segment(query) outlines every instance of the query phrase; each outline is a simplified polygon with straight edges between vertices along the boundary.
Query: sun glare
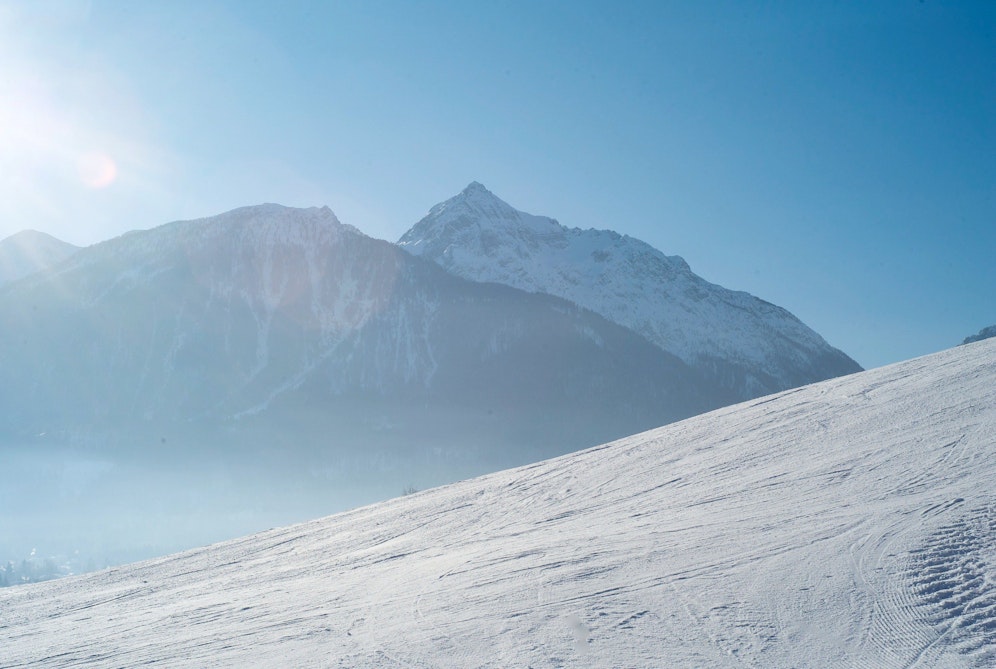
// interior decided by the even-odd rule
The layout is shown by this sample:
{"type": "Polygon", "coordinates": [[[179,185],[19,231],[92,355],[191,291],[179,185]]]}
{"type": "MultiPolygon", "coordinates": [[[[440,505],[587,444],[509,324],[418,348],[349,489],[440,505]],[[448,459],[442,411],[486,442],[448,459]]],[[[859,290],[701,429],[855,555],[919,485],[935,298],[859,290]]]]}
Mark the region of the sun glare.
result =
{"type": "Polygon", "coordinates": [[[103,195],[113,188],[117,202],[127,202],[130,198],[150,202],[161,187],[164,172],[169,169],[169,153],[156,146],[146,133],[148,116],[134,95],[128,78],[115,68],[114,61],[86,48],[87,41],[67,38],[85,31],[89,13],[86,3],[69,3],[48,9],[27,4],[5,7],[0,0],[0,195],[0,218],[16,228],[14,221],[30,221],[30,226],[54,231],[79,227],[89,208],[110,205],[103,195]],[[17,26],[32,25],[33,30],[16,31],[17,26]]]}
{"type": "Polygon", "coordinates": [[[104,152],[88,152],[79,157],[77,161],[77,172],[84,185],[96,189],[105,188],[113,184],[117,177],[118,171],[117,165],[113,159],[104,152]]]}

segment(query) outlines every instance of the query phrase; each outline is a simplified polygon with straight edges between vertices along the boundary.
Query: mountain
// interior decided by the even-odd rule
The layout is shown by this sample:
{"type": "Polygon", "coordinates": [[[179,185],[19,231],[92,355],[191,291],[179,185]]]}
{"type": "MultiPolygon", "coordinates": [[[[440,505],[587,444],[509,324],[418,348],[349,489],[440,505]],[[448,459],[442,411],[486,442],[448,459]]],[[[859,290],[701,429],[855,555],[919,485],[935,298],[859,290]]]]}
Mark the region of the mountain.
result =
{"type": "MultiPolygon", "coordinates": [[[[695,370],[626,329],[560,298],[463,280],[338,221],[328,208],[297,209],[263,205],[133,233],[81,250],[59,266],[0,288],[0,437],[9,461],[0,471],[0,499],[18,507],[24,550],[41,524],[35,505],[77,513],[64,532],[74,536],[128,523],[147,545],[176,547],[142,525],[142,516],[127,508],[129,521],[106,522],[105,509],[146,504],[171,518],[152,527],[190,524],[187,512],[204,519],[217,504],[230,517],[254,508],[263,513],[296,505],[281,522],[394,495],[409,485],[425,487],[547,457],[690,416],[730,402],[729,394],[695,370]]],[[[8,527],[0,547],[16,533],[8,527]]],[[[233,535],[204,533],[211,540],[233,535]]]]}
{"type": "Polygon", "coordinates": [[[568,299],[634,331],[661,348],[711,376],[742,400],[861,370],[858,365],[785,310],[746,293],[733,291],[710,283],[693,273],[682,257],[665,255],[642,241],[607,230],[568,229],[552,219],[520,212],[502,201],[476,181],[458,195],[438,205],[401,237],[399,246],[414,255],[434,261],[450,273],[476,281],[501,283],[532,292],[547,293],[568,299]]]}
{"type": "Polygon", "coordinates": [[[4,666],[337,667],[853,667],[983,667],[996,660],[996,497],[996,341],[991,340],[737,405],[592,449],[179,555],[59,581],[0,591],[1,662],[4,666]]]}
{"type": "Polygon", "coordinates": [[[0,241],[0,285],[19,279],[32,273],[57,264],[80,249],[75,246],[57,239],[45,233],[31,230],[24,230],[0,241]]]}
{"type": "Polygon", "coordinates": [[[996,325],[992,325],[984,328],[974,335],[965,338],[962,343],[967,344],[990,338],[996,337],[996,325]]]}
{"type": "Polygon", "coordinates": [[[602,318],[559,299],[464,281],[339,222],[328,208],[297,209],[262,204],[203,220],[172,223],[149,231],[135,232],[84,250],[51,272],[38,274],[0,293],[2,398],[7,423],[31,433],[68,428],[97,428],[135,419],[141,423],[215,421],[234,423],[308,404],[324,415],[331,403],[351,397],[394,403],[510,411],[590,410],[605,417],[623,414],[658,425],[719,404],[724,399],[684,364],[602,318]]]}

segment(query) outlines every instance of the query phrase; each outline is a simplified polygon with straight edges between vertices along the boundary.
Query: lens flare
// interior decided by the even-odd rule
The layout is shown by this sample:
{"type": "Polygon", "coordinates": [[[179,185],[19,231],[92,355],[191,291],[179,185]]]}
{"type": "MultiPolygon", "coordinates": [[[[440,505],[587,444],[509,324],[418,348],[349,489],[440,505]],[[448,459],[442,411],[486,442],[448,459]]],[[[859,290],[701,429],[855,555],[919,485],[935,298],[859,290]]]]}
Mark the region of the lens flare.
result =
{"type": "Polygon", "coordinates": [[[114,160],[104,152],[90,152],[81,156],[77,162],[77,169],[79,177],[86,186],[96,189],[106,188],[115,182],[118,174],[118,169],[114,160]]]}

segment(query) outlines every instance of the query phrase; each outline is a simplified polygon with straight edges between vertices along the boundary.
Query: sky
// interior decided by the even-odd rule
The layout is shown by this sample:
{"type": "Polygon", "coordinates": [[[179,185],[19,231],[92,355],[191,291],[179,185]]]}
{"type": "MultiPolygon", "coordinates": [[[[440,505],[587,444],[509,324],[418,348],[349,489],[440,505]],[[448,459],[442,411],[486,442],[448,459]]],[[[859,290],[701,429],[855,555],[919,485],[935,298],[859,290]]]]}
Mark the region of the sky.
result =
{"type": "Polygon", "coordinates": [[[555,218],[568,227],[614,229],[682,257],[705,279],[782,305],[867,369],[940,350],[996,322],[996,3],[928,0],[781,2],[704,0],[637,2],[456,1],[190,2],[0,0],[0,239],[23,229],[37,229],[82,246],[127,232],[262,202],[331,207],[343,222],[393,242],[436,204],[476,180],[518,209],[555,218]]]}

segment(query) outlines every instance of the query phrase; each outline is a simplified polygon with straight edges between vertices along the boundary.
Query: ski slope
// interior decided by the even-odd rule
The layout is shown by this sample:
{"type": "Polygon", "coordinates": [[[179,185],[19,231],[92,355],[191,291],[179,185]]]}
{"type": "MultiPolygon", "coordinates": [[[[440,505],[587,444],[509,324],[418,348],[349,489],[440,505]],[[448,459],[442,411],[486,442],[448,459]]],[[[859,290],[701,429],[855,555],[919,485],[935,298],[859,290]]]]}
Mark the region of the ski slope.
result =
{"type": "Polygon", "coordinates": [[[6,667],[626,667],[986,667],[996,663],[996,340],[988,340],[915,360],[766,397],[567,456],[158,560],[0,592],[0,666],[6,667]]]}

